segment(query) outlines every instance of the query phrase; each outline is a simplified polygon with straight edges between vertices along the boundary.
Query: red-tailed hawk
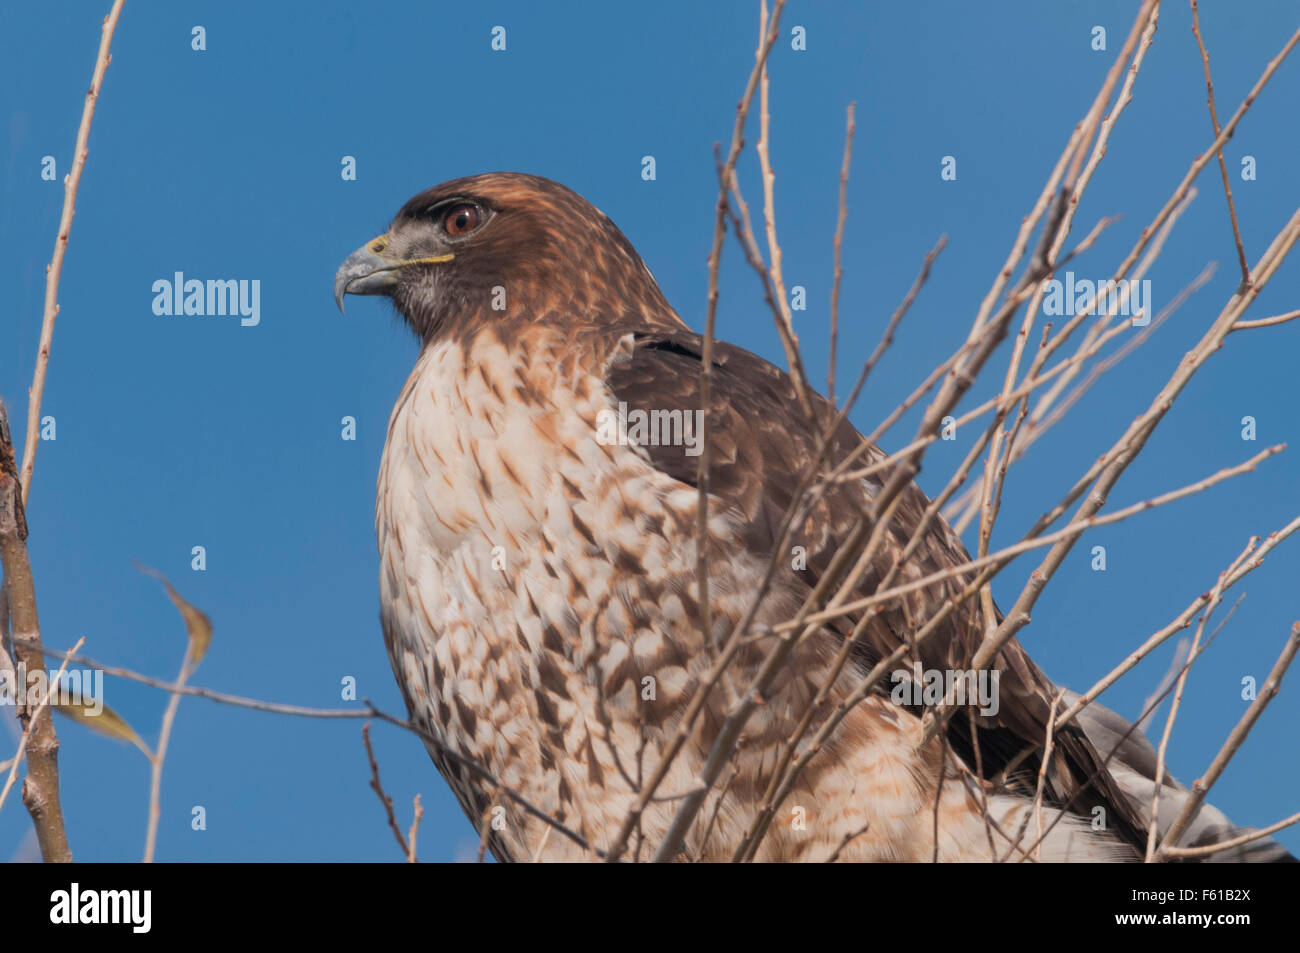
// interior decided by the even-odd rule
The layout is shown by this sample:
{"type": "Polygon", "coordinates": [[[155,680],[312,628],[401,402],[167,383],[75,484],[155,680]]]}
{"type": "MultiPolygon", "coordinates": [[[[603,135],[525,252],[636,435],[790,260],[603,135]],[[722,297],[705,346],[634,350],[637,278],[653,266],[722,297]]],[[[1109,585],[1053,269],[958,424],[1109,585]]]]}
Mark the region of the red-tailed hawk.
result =
{"type": "MultiPolygon", "coordinates": [[[[679,318],[631,244],[607,217],[573,191],[540,177],[499,172],[450,181],[411,198],[384,233],[347,258],[336,275],[335,295],[388,295],[423,347],[392,413],[378,484],[377,515],[382,627],[393,668],[413,721],[587,841],[584,850],[432,744],[430,754],[476,827],[488,820],[492,850],[500,859],[589,859],[610,847],[709,664],[696,575],[701,339],[679,318]]],[[[1015,641],[998,658],[996,712],[978,715],[978,758],[965,709],[949,721],[946,735],[921,745],[920,703],[898,703],[887,680],[853,708],[803,772],[755,855],[765,860],[931,860],[980,860],[999,859],[1038,839],[1030,816],[1054,687],[1015,641]],[[992,824],[985,823],[974,773],[978,764],[992,824]]],[[[747,610],[774,555],[779,525],[816,453],[816,438],[784,372],[742,349],[718,343],[713,352],[709,471],[709,601],[714,638],[722,643],[747,610]]],[[[1095,704],[1057,734],[1046,774],[1046,820],[1070,808],[1041,843],[1041,859],[1130,860],[1144,847],[1155,753],[1123,720],[1095,704]]],[[[830,490],[793,533],[802,558],[783,555],[748,640],[643,815],[623,857],[652,855],[712,746],[734,692],[744,690],[778,637],[766,628],[794,617],[890,471],[830,490]]],[[[830,663],[859,618],[845,615],[800,644],[746,727],[723,780],[713,789],[682,844],[687,859],[728,860],[759,812],[783,744],[829,675],[830,663]]],[[[954,578],[898,600],[870,619],[859,648],[831,688],[832,705],[966,583],[954,578]]],[[[986,630],[977,600],[968,600],[917,651],[923,672],[960,667],[986,630]]],[[[929,500],[912,484],[904,492],[859,594],[872,593],[913,532],[929,500]]],[[[901,570],[904,582],[968,560],[959,538],[939,519],[901,570]]],[[[1207,805],[1182,842],[1216,841],[1233,828],[1207,805]]],[[[838,463],[864,439],[846,422],[822,467],[838,463]]],[[[1286,852],[1259,840],[1229,856],[1274,859],[1286,852]]],[[[1170,780],[1161,801],[1162,814],[1181,801],[1183,790],[1170,780]]],[[[828,421],[833,409],[817,397],[814,409],[828,421]]]]}

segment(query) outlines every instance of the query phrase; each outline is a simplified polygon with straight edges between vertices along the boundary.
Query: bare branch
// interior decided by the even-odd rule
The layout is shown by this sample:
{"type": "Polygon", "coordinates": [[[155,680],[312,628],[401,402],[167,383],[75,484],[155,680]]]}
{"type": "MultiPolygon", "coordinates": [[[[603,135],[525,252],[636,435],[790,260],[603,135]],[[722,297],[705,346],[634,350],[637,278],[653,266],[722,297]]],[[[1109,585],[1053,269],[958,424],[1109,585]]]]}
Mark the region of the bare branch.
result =
{"type": "MultiPolygon", "coordinates": [[[[548,814],[512,788],[508,787],[483,765],[461,754],[418,724],[388,713],[375,706],[367,699],[363,699],[364,708],[355,709],[324,709],[257,700],[182,683],[174,683],[144,675],[123,667],[111,666],[72,651],[51,650],[47,654],[101,670],[108,676],[118,677],[179,695],[187,695],[230,706],[269,713],[330,720],[374,718],[415,734],[447,760],[471,772],[518,805],[528,814],[547,824],[585,850],[592,850],[584,838],[548,814]]],[[[16,645],[27,641],[15,637],[16,645]]]]}
{"type": "Polygon", "coordinates": [[[54,326],[59,310],[58,299],[59,284],[74,212],[77,193],[88,154],[88,139],[95,109],[106,70],[111,60],[109,48],[125,0],[114,0],[113,6],[103,22],[100,44],[78,131],[71,170],[65,179],[65,196],[52,259],[47,269],[43,318],[36,364],[30,391],[22,469],[22,498],[25,505],[30,495],[35,456],[39,440],[41,406],[48,366],[54,326]]]}
{"type": "Polygon", "coordinates": [[[1277,444],[1264,450],[1240,464],[1223,469],[1196,482],[1101,516],[1089,516],[1072,522],[1048,535],[1027,538],[984,557],[979,557],[935,572],[887,590],[877,591],[869,596],[839,604],[796,620],[787,621],[773,626],[774,633],[783,633],[805,624],[818,624],[886,602],[910,592],[928,588],[943,580],[966,575],[972,571],[987,566],[1004,564],[1016,556],[1033,549],[1059,545],[1061,541],[1074,538],[1089,529],[1120,521],[1136,514],[1203,491],[1220,482],[1253,470],[1262,461],[1285,449],[1285,444],[1277,444]]]}
{"type": "MultiPolygon", "coordinates": [[[[1095,478],[1092,490],[1076,512],[1074,520],[1087,519],[1104,505],[1108,493],[1140,451],[1190,379],[1221,346],[1231,327],[1267,283],[1300,236],[1300,209],[1297,210],[1258,262],[1249,289],[1233,296],[1198,344],[1180,364],[1170,379],[1157,395],[1148,411],[1138,416],[1110,450],[1100,458],[1070,492],[1077,495],[1095,478]]],[[[1001,649],[1029,620],[1029,614],[1043,588],[1077,541],[1078,533],[1061,539],[1049,552],[1027,582],[1015,604],[994,633],[986,637],[972,661],[973,668],[985,668],[1001,649]]],[[[1049,514],[1036,523],[1032,533],[1049,520],[1049,514]]],[[[1300,35],[1297,30],[1291,45],[1300,35]]]]}
{"type": "MultiPolygon", "coordinates": [[[[67,668],[68,660],[65,659],[55,678],[49,681],[43,696],[37,704],[34,713],[24,728],[15,756],[7,762],[9,770],[4,786],[0,793],[0,808],[1,810],[15,781],[17,770],[23,759],[33,733],[32,726],[43,713],[48,718],[48,702],[67,668]]],[[[85,640],[83,636],[74,646],[74,650],[84,644],[85,640]]],[[[20,687],[15,681],[15,693],[22,691],[26,686],[20,687]]],[[[25,697],[21,702],[16,696],[14,704],[25,705],[25,697]]]]}
{"type": "Polygon", "coordinates": [[[1266,327],[1278,325],[1300,318],[1300,310],[1294,310],[1289,312],[1262,319],[1235,322],[1230,331],[1236,331],[1266,327]]]}
{"type": "MultiPolygon", "coordinates": [[[[1243,285],[1250,281],[1250,272],[1237,217],[1222,146],[1217,153],[1233,234],[1235,246],[1239,261],[1243,285]]],[[[1192,19],[1192,28],[1201,55],[1206,82],[1208,107],[1214,133],[1218,137],[1220,130],[1216,109],[1214,91],[1209,62],[1209,55],[1204,43],[1200,29],[1197,0],[1190,0],[1192,19]]]]}
{"type": "MultiPolygon", "coordinates": [[[[760,107],[760,132],[756,150],[759,159],[764,199],[764,223],[770,263],[769,272],[777,308],[776,313],[778,330],[792,378],[796,380],[796,391],[811,410],[801,363],[798,335],[794,328],[792,314],[784,282],[782,266],[782,251],[777,237],[774,193],[775,177],[770,158],[770,133],[769,80],[766,51],[761,49],[756,55],[762,63],[759,89],[760,107]]],[[[760,14],[759,35],[761,41],[767,34],[767,1],[760,0],[760,14]]],[[[730,184],[735,188],[734,176],[730,184]]]]}
{"type": "MultiPolygon", "coordinates": [[[[161,782],[164,763],[181,696],[181,692],[173,691],[170,695],[164,714],[157,744],[151,758],[151,776],[150,799],[145,851],[143,863],[153,863],[157,839],[157,831],[161,813],[161,782]]],[[[176,684],[182,687],[193,672],[196,664],[188,647],[176,684]]]]}
{"type": "Polygon", "coordinates": [[[1055,741],[1056,719],[1064,689],[1060,689],[1053,699],[1050,708],[1042,757],[1040,763],[1032,811],[1036,826],[1037,841],[1033,849],[1034,860],[1041,860],[1041,844],[1043,836],[1042,823],[1042,805],[1047,773],[1052,757],[1053,746],[1055,741]]]}
{"type": "MultiPolygon", "coordinates": [[[[40,636],[40,625],[33,577],[26,543],[27,527],[23,497],[5,406],[0,400],[0,564],[3,568],[3,584],[12,627],[16,661],[28,672],[45,671],[45,658],[40,636]]],[[[28,772],[23,787],[23,799],[35,827],[43,859],[48,862],[68,862],[72,860],[61,807],[57,759],[59,743],[50,712],[44,704],[33,710],[23,703],[17,710],[26,740],[28,772]]],[[[15,692],[26,689],[15,682],[15,692]]]]}
{"type": "MultiPolygon", "coordinates": [[[[699,498],[697,514],[697,581],[703,643],[713,647],[714,641],[709,610],[707,554],[710,439],[709,416],[711,393],[712,354],[718,295],[718,272],[728,210],[728,194],[743,141],[744,124],[767,57],[775,41],[785,0],[776,0],[766,36],[761,36],[755,64],[738,107],[729,151],[721,171],[712,248],[709,257],[709,285],[706,324],[701,361],[701,454],[699,458],[699,498]]],[[[616,860],[624,850],[628,839],[684,740],[684,735],[664,755],[611,844],[608,853],[609,860],[616,860]]],[[[802,401],[808,416],[812,420],[811,405],[805,393],[802,401]]],[[[797,381],[794,365],[790,375],[797,381]]]]}
{"type": "Polygon", "coordinates": [[[1151,805],[1151,815],[1145,859],[1150,863],[1154,858],[1158,836],[1159,810],[1160,793],[1164,785],[1167,750],[1180,706],[1191,663],[1196,659],[1204,631],[1209,618],[1222,600],[1223,589],[1230,575],[1251,553],[1254,547],[1253,543],[1247,546],[1230,567],[1222,573],[1210,595],[1209,603],[1202,613],[1185,663],[1177,679],[1174,695],[1158,747],[1151,805]]]}
{"type": "MultiPolygon", "coordinates": [[[[417,838],[419,825],[424,813],[421,801],[421,797],[418,793],[413,796],[413,819],[408,832],[409,851],[407,855],[407,863],[417,863],[417,838]]],[[[551,828],[547,828],[548,833],[551,828]]]]}
{"type": "Polygon", "coordinates": [[[870,825],[866,824],[857,830],[851,832],[843,837],[839,844],[827,859],[826,863],[836,863],[844,849],[853,841],[862,835],[866,833],[870,825]]]}
{"type": "Polygon", "coordinates": [[[383,805],[389,826],[404,856],[413,863],[413,847],[408,842],[397,822],[393,807],[393,800],[383,789],[379,775],[379,767],[374,754],[369,732],[370,726],[368,722],[362,725],[361,733],[369,764],[371,776],[370,785],[383,805]]]}
{"type": "MultiPolygon", "coordinates": [[[[1196,598],[1174,620],[1151,636],[1122,662],[1079,697],[1073,705],[1058,720],[1058,726],[1066,724],[1156,648],[1178,632],[1187,628],[1199,611],[1209,603],[1211,594],[1206,592],[1196,598]]],[[[1282,528],[1272,533],[1246,562],[1235,560],[1232,565],[1238,568],[1229,570],[1221,590],[1226,591],[1263,563],[1264,558],[1292,534],[1300,530],[1300,515],[1282,528]]],[[[1253,548],[1257,539],[1252,539],[1248,548],[1253,548]]]]}
{"type": "MultiPolygon", "coordinates": [[[[1217,781],[1265,709],[1279,691],[1282,678],[1300,648],[1300,622],[1296,622],[1271,672],[1252,703],[1234,728],[1204,775],[1193,783],[1189,795],[1180,812],[1165,833],[1163,840],[1164,845],[1175,846],[1195,815],[1209,790],[1217,781]]],[[[1160,854],[1165,854],[1163,845],[1160,854]]]]}
{"type": "Polygon", "coordinates": [[[1202,858],[1267,837],[1281,830],[1300,822],[1300,811],[1286,818],[1266,827],[1252,831],[1234,838],[1212,844],[1195,847],[1167,847],[1162,850],[1162,855],[1168,860],[1182,860],[1202,858]]]}
{"type": "Polygon", "coordinates": [[[843,273],[842,262],[842,247],[844,228],[847,216],[847,187],[852,154],[852,145],[856,127],[855,120],[855,103],[850,102],[846,111],[846,126],[845,143],[839,180],[839,193],[837,221],[833,244],[833,280],[830,304],[829,355],[827,382],[827,400],[833,407],[836,403],[835,390],[838,334],[838,314],[840,287],[843,273]]]}

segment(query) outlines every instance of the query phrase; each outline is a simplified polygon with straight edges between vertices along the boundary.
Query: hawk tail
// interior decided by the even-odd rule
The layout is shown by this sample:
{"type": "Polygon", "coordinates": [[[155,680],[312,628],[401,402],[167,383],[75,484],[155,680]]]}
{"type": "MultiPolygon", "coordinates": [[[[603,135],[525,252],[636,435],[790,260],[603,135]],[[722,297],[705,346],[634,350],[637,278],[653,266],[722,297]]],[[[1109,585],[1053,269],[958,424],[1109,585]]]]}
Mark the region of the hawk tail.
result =
{"type": "MultiPolygon", "coordinates": [[[[1078,722],[1091,743],[1108,763],[1107,769],[1147,826],[1151,818],[1151,802],[1155,791],[1157,752],[1145,735],[1113,711],[1093,702],[1079,713],[1078,722]]],[[[1255,829],[1234,825],[1223,812],[1203,801],[1178,843],[1179,847],[1202,847],[1237,838],[1255,829]]],[[[1271,838],[1260,838],[1201,858],[1205,862],[1294,863],[1298,859],[1271,838]]],[[[1162,834],[1167,831],[1191,797],[1191,792],[1171,776],[1166,769],[1160,794],[1158,831],[1162,834]]],[[[1065,692],[1065,705],[1072,705],[1079,697],[1075,692],[1065,692]]]]}

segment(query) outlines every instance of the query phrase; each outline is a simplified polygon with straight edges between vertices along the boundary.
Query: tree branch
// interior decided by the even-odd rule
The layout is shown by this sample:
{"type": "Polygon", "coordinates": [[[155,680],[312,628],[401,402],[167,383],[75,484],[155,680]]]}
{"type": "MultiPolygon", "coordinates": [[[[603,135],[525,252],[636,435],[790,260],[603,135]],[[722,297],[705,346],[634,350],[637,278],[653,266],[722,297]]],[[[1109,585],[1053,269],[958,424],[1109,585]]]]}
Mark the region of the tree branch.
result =
{"type": "Polygon", "coordinates": [[[75,207],[77,193],[87,157],[90,128],[106,69],[111,61],[110,45],[125,0],[116,0],[103,22],[100,44],[78,131],[72,167],[65,180],[65,193],[59,228],[51,261],[47,269],[43,318],[36,364],[30,391],[22,469],[22,499],[25,505],[30,495],[35,456],[39,440],[41,406],[48,366],[54,326],[59,310],[58,295],[60,278],[75,207]]]}
{"type": "MultiPolygon", "coordinates": [[[[23,499],[5,406],[0,400],[0,561],[3,565],[4,585],[12,626],[16,660],[29,673],[45,670],[34,584],[26,543],[27,529],[23,499]]],[[[17,710],[27,742],[28,773],[23,786],[23,799],[35,827],[43,859],[48,862],[70,862],[72,858],[61,808],[57,759],[59,743],[49,708],[43,704],[33,711],[20,701],[17,710]]],[[[26,693],[26,680],[15,684],[15,693],[26,693]]]]}

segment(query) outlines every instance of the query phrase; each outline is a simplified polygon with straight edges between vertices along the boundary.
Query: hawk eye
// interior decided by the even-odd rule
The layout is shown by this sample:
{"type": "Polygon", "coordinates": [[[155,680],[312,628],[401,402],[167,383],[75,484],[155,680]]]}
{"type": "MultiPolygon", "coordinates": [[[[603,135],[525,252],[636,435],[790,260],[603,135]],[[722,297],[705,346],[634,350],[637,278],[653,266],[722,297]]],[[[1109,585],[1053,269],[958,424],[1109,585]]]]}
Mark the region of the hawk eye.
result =
{"type": "Polygon", "coordinates": [[[482,213],[478,206],[468,203],[459,203],[447,210],[443,218],[442,226],[447,235],[455,237],[467,234],[477,228],[482,223],[483,217],[482,213]]]}

